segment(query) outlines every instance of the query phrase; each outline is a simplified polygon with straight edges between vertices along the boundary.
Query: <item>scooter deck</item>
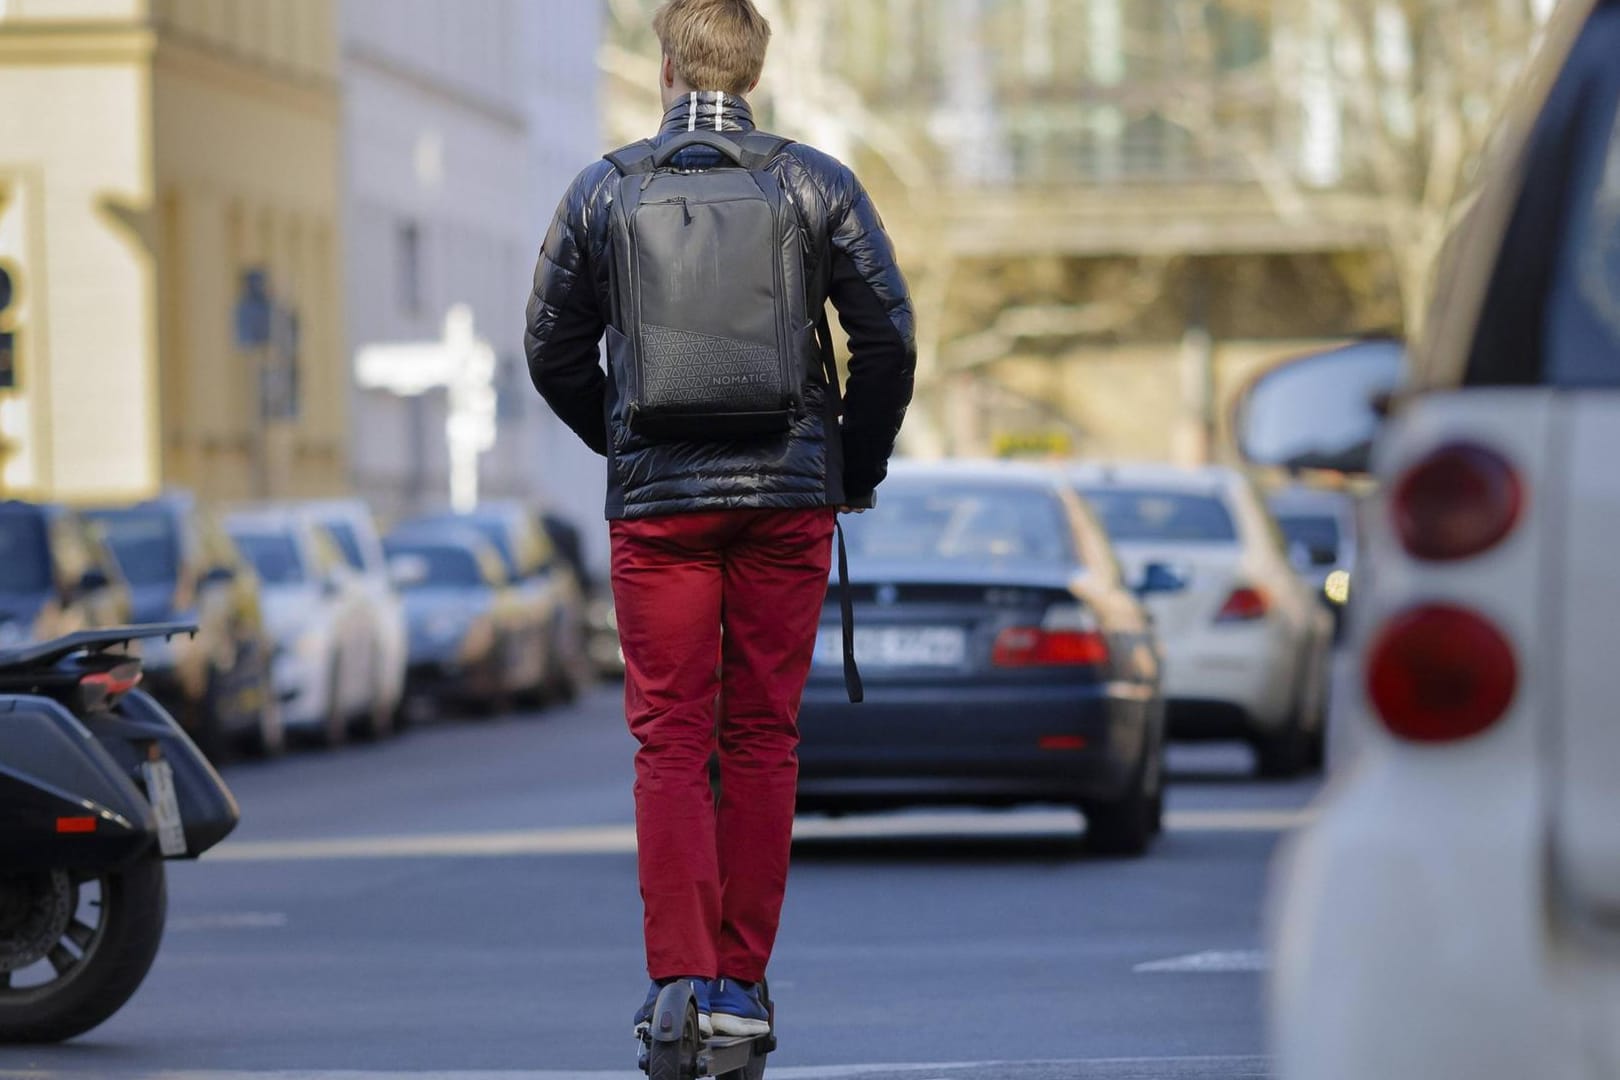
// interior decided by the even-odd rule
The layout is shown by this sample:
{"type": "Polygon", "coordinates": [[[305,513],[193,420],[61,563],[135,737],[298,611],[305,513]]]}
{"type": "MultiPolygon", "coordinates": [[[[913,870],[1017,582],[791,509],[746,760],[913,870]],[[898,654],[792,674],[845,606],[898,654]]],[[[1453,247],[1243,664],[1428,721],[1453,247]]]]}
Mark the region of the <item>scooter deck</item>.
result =
{"type": "Polygon", "coordinates": [[[696,1076],[716,1076],[745,1068],[749,1065],[756,1053],[756,1043],[770,1036],[713,1037],[705,1042],[696,1059],[696,1076]]]}

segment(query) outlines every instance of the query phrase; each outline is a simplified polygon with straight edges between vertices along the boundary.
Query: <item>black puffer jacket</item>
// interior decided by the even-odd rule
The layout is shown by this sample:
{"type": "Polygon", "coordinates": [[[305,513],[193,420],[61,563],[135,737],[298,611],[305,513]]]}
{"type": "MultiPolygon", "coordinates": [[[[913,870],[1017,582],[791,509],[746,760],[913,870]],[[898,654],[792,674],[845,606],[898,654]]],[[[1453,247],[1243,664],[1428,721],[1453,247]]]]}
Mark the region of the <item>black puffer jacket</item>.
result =
{"type": "MultiPolygon", "coordinates": [[[[876,210],[852,172],[829,155],[792,143],[769,166],[789,193],[810,243],[808,281],[825,283],[826,296],[810,295],[809,310],[818,312],[830,298],[849,339],[851,354],[841,426],[821,372],[812,372],[805,385],[803,413],[783,436],[744,442],[652,442],[632,435],[598,356],[609,308],[609,211],[619,177],[612,165],[601,160],[579,174],[560,206],[540,253],[527,313],[526,350],[533,382],[551,407],[591,448],[609,458],[608,518],[628,518],[713,509],[814,507],[861,501],[882,481],[912,391],[915,357],[913,314],[907,288],[876,210]]],[[[752,114],[743,99],[709,92],[683,99],[667,113],[656,142],[692,129],[753,130],[752,114]]],[[[687,156],[713,153],[699,148],[678,157],[680,165],[700,164],[687,156]]]]}

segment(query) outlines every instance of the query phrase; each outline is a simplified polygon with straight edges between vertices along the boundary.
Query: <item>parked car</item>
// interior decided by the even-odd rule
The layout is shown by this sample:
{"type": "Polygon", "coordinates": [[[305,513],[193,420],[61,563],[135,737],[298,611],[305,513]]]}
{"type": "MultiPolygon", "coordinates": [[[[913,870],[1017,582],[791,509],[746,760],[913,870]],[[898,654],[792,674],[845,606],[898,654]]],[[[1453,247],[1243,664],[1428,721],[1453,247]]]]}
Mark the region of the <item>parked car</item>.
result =
{"type": "Polygon", "coordinates": [[[1620,604],[1614,542],[1620,528],[1620,106],[1620,3],[1571,0],[1556,11],[1532,76],[1481,175],[1485,181],[1437,273],[1441,289],[1401,390],[1399,350],[1350,347],[1269,372],[1250,389],[1237,426],[1251,461],[1286,467],[1303,454],[1337,457],[1344,469],[1371,469],[1379,487],[1363,511],[1360,565],[1344,646],[1358,669],[1334,704],[1334,721],[1357,734],[1309,824],[1286,843],[1272,875],[1269,1022],[1278,1080],[1554,1077],[1575,1080],[1620,1077],[1620,743],[1620,674],[1611,627],[1620,604]]]}
{"type": "Polygon", "coordinates": [[[303,505],[304,511],[325,529],[364,593],[373,633],[378,717],[397,717],[404,698],[408,657],[406,618],[402,601],[390,578],[387,561],[373,515],[365,503],[359,499],[321,500],[303,505]]]}
{"type": "Polygon", "coordinates": [[[189,496],[178,493],[132,506],[87,510],[86,517],[100,527],[130,587],[134,623],[195,622],[199,629],[195,637],[151,638],[141,642],[143,687],[171,712],[208,757],[217,760],[239,747],[261,755],[279,752],[284,742],[280,708],[272,685],[273,644],[262,613],[257,575],[214,519],[189,496]]]}
{"type": "Polygon", "coordinates": [[[479,532],[408,529],[389,536],[384,544],[391,576],[403,593],[408,626],[410,696],[502,711],[514,693],[524,688],[522,671],[512,667],[510,641],[532,637],[532,628],[523,622],[532,615],[511,586],[504,562],[494,547],[479,532]]]}
{"type": "Polygon", "coordinates": [[[1033,467],[949,463],[925,465],[898,463],[886,481],[876,510],[844,517],[855,607],[855,649],[865,687],[865,702],[852,706],[845,697],[837,586],[827,602],[801,711],[800,804],[806,810],[851,809],[925,803],[996,805],[1046,801],[1083,808],[1088,844],[1097,850],[1133,854],[1145,851],[1160,828],[1163,796],[1163,719],[1157,647],[1141,605],[1126,585],[1104,534],[1058,473],[1033,467]]]}
{"type": "Polygon", "coordinates": [[[580,602],[569,595],[567,584],[557,572],[557,561],[548,538],[529,508],[515,501],[493,501],[465,514],[447,512],[422,516],[404,523],[401,528],[417,532],[434,529],[452,532],[470,528],[482,535],[499,552],[518,601],[533,616],[523,620],[526,636],[509,640],[507,662],[522,688],[518,699],[533,704],[570,694],[578,688],[567,684],[576,670],[559,660],[573,646],[564,644],[560,636],[583,624],[582,617],[576,618],[568,605],[580,602]]]}
{"type": "Polygon", "coordinates": [[[1355,498],[1344,491],[1313,488],[1295,484],[1272,491],[1267,498],[1267,503],[1281,530],[1296,569],[1333,616],[1336,637],[1352,584],[1356,545],[1355,498]]]}
{"type": "Polygon", "coordinates": [[[1277,527],[1250,481],[1238,471],[1216,466],[1194,469],[1152,464],[1114,465],[1084,464],[1069,469],[1070,480],[1100,517],[1131,580],[1140,580],[1151,562],[1168,566],[1180,583],[1147,599],[1165,654],[1164,686],[1172,737],[1188,739],[1244,739],[1253,745],[1262,776],[1291,776],[1322,760],[1327,669],[1332,633],[1331,619],[1293,570],[1277,527]]]}
{"type": "Polygon", "coordinates": [[[556,686],[560,697],[570,699],[592,683],[604,668],[599,658],[611,652],[617,661],[617,671],[622,672],[622,653],[619,648],[616,618],[603,619],[597,609],[597,603],[605,593],[611,613],[611,591],[606,582],[596,580],[585,560],[580,532],[573,524],[555,513],[541,512],[536,519],[547,538],[552,556],[550,563],[561,584],[563,597],[555,638],[556,686]],[[611,641],[595,640],[611,634],[611,641]]]}
{"type": "Polygon", "coordinates": [[[127,624],[131,616],[129,590],[110,552],[77,513],[59,505],[0,501],[0,648],[56,638],[80,629],[127,624]]]}
{"type": "Polygon", "coordinates": [[[365,592],[327,534],[299,509],[263,507],[233,511],[225,519],[226,530],[255,568],[261,582],[266,620],[277,647],[272,673],[288,733],[305,736],[329,746],[344,742],[353,727],[374,735],[388,731],[393,723],[378,692],[376,644],[365,592]]]}
{"type": "Polygon", "coordinates": [[[610,586],[604,583],[598,586],[587,601],[586,613],[587,653],[595,671],[602,677],[623,676],[625,669],[625,660],[619,635],[616,608],[610,586]]]}

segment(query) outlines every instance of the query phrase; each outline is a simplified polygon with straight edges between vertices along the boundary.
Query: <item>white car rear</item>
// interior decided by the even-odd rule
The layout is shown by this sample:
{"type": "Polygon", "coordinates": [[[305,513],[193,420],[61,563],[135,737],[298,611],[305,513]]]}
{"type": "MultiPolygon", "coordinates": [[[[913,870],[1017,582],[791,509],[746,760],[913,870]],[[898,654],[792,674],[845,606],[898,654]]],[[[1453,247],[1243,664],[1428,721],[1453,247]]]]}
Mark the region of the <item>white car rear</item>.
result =
{"type": "Polygon", "coordinates": [[[1077,465],[1069,475],[1109,532],[1128,580],[1140,581],[1155,564],[1178,579],[1181,587],[1155,591],[1144,598],[1165,653],[1163,680],[1172,736],[1185,739],[1240,738],[1253,743],[1264,775],[1292,775],[1320,759],[1326,661],[1332,634],[1331,618],[1292,568],[1273,520],[1250,482],[1238,471],[1221,467],[1183,469],[1165,465],[1077,465]]]}
{"type": "Polygon", "coordinates": [[[271,678],[281,704],[285,729],[333,745],[343,741],[356,720],[375,728],[382,703],[377,690],[376,651],[365,593],[328,536],[300,511],[277,508],[237,510],[225,515],[225,529],[259,574],[265,622],[276,648],[271,678]]]}
{"type": "Polygon", "coordinates": [[[408,637],[403,603],[390,577],[382,543],[370,510],[360,499],[318,501],[304,505],[303,511],[328,533],[363,591],[373,639],[378,718],[395,716],[403,700],[408,662],[408,637]]]}
{"type": "MultiPolygon", "coordinates": [[[[1414,383],[1375,446],[1380,492],[1364,510],[1362,554],[1349,625],[1361,672],[1335,704],[1335,722],[1354,725],[1358,750],[1320,807],[1318,820],[1291,841],[1277,864],[1272,906],[1271,1024],[1280,1080],[1526,1080],[1595,1080],[1620,1076],[1620,671],[1609,629],[1620,609],[1614,538],[1620,535],[1620,64],[1620,4],[1568,5],[1553,34],[1540,89],[1522,95],[1527,108],[1547,104],[1540,125],[1515,131],[1442,277],[1448,287],[1416,359],[1414,383]]],[[[1297,401],[1324,401],[1304,362],[1293,369],[1297,401]]],[[[1283,382],[1266,379],[1250,395],[1254,403],[1283,382]]]]}

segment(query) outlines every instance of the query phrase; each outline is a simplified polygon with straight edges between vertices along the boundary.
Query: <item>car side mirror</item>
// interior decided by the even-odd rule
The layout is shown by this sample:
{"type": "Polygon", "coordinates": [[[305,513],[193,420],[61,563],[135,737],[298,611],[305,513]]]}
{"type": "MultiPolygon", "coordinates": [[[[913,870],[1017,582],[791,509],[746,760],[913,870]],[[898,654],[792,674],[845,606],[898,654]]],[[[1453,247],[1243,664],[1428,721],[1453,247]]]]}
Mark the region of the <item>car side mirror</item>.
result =
{"type": "Polygon", "coordinates": [[[1395,402],[1406,371],[1406,346],[1393,339],[1370,339],[1336,349],[1298,357],[1263,372],[1242,390],[1236,400],[1232,426],[1240,454],[1252,465],[1283,468],[1291,472],[1315,469],[1356,476],[1370,472],[1372,447],[1395,402]]]}
{"type": "Polygon", "coordinates": [[[1186,588],[1187,583],[1185,579],[1167,564],[1160,562],[1152,562],[1145,567],[1142,576],[1132,590],[1140,597],[1177,592],[1186,588]]]}

